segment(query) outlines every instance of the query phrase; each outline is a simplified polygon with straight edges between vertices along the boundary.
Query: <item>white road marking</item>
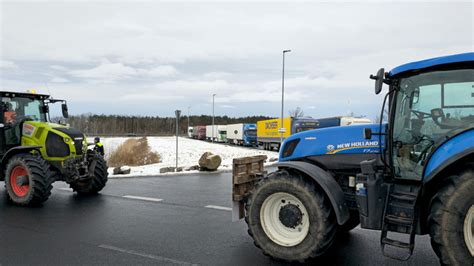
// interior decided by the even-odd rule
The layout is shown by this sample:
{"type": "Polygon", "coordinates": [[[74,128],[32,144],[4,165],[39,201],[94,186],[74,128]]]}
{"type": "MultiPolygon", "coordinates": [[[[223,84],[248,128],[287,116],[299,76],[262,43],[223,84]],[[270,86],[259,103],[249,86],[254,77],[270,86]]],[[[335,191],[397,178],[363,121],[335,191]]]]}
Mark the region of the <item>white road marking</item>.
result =
{"type": "Polygon", "coordinates": [[[163,200],[163,199],[154,198],[146,197],[136,196],[130,195],[126,195],[122,197],[124,198],[133,199],[147,201],[155,202],[159,202],[163,200]]]}
{"type": "Polygon", "coordinates": [[[220,206],[212,205],[208,205],[204,207],[207,208],[221,210],[228,211],[232,211],[232,208],[220,206]]]}
{"type": "Polygon", "coordinates": [[[143,253],[131,250],[124,249],[108,245],[103,244],[98,246],[99,248],[111,250],[115,251],[132,255],[138,256],[155,260],[174,264],[179,265],[196,265],[198,264],[188,263],[190,262],[181,261],[173,259],[160,256],[143,253]]]}
{"type": "Polygon", "coordinates": [[[70,188],[66,188],[62,187],[63,188],[56,188],[59,190],[68,191],[72,192],[74,191],[70,188]]]}

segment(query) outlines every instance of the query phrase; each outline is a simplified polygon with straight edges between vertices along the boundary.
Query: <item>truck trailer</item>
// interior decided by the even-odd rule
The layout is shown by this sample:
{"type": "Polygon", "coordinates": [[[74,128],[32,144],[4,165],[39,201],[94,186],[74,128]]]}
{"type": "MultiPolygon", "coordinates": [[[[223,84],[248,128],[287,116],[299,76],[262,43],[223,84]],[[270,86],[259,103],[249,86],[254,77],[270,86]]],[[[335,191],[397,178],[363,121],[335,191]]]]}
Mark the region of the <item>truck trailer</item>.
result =
{"type": "Polygon", "coordinates": [[[336,117],[320,118],[317,119],[319,123],[318,128],[324,128],[338,126],[361,125],[359,124],[371,124],[372,122],[370,119],[366,118],[359,118],[348,116],[334,116],[336,117]]]}
{"type": "Polygon", "coordinates": [[[205,140],[206,138],[206,126],[200,125],[199,126],[195,126],[193,127],[193,131],[192,135],[194,139],[205,140]]]}
{"type": "Polygon", "coordinates": [[[206,128],[206,140],[216,142],[226,142],[227,138],[226,140],[227,126],[225,125],[207,125],[206,128]]]}
{"type": "Polygon", "coordinates": [[[236,124],[227,125],[227,143],[244,146],[257,146],[257,128],[256,124],[248,124],[240,123],[236,124]]]}
{"type": "Polygon", "coordinates": [[[257,138],[258,146],[262,146],[266,150],[270,150],[274,149],[279,150],[281,143],[281,141],[292,135],[296,133],[318,128],[319,123],[317,119],[309,118],[300,118],[288,117],[283,119],[283,127],[281,124],[281,119],[279,118],[272,119],[259,121],[257,123],[257,138]],[[279,131],[284,127],[284,133],[279,131]]]}

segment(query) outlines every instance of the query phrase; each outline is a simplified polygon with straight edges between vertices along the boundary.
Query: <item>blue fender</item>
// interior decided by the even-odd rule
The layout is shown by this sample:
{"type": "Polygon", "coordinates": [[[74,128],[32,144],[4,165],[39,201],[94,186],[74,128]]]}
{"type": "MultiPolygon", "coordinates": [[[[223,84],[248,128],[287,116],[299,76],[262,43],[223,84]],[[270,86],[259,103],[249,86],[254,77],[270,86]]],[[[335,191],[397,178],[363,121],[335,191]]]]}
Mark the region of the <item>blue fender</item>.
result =
{"type": "Polygon", "coordinates": [[[338,183],[334,179],[331,175],[322,169],[315,165],[306,162],[296,161],[291,161],[287,162],[280,162],[275,165],[279,168],[286,168],[295,169],[311,177],[324,191],[326,195],[329,199],[332,206],[335,212],[338,224],[342,225],[348,220],[350,216],[349,211],[345,203],[344,194],[338,183]]]}
{"type": "Polygon", "coordinates": [[[445,142],[435,150],[435,151],[431,156],[424,170],[423,179],[423,183],[429,182],[430,180],[444,169],[453,163],[469,155],[474,154],[474,129],[470,129],[457,135],[445,142]]]}

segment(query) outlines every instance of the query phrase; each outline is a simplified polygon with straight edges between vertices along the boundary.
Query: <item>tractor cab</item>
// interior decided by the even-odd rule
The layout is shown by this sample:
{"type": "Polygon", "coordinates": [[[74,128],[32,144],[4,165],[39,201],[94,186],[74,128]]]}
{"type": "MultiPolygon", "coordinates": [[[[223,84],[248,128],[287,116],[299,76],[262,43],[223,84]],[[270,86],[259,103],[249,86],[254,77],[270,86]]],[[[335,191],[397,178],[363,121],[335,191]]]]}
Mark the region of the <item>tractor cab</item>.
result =
{"type": "MultiPolygon", "coordinates": [[[[420,61],[402,65],[386,73],[381,68],[374,77],[376,95],[381,92],[383,83],[388,84],[389,88],[384,101],[389,101],[388,125],[380,125],[378,136],[387,138],[386,145],[381,154],[383,165],[374,161],[365,161],[361,163],[362,174],[358,175],[357,181],[367,192],[356,191],[356,197],[360,208],[361,228],[381,229],[381,243],[384,254],[397,259],[408,259],[414,251],[415,234],[430,234],[432,238],[432,246],[443,264],[463,262],[470,264],[474,263],[474,196],[474,128],[474,53],[465,53],[420,61]],[[394,256],[393,248],[407,250],[406,256],[394,256]],[[393,236],[400,233],[409,235],[408,239],[401,240],[393,236]],[[374,204],[378,199],[383,204],[374,204]],[[364,199],[370,203],[364,204],[364,199]]],[[[370,129],[365,129],[364,135],[367,139],[373,134],[370,129]]]]}
{"type": "MultiPolygon", "coordinates": [[[[376,77],[372,76],[376,81],[380,80],[389,85],[389,91],[385,97],[389,97],[389,106],[388,143],[386,153],[386,160],[390,165],[394,178],[414,180],[422,180],[430,156],[434,151],[448,140],[474,128],[474,69],[472,69],[472,62],[467,61],[473,54],[463,54],[445,57],[407,64],[394,69],[388,73],[384,73],[382,68],[376,77]]],[[[376,93],[380,93],[382,82],[376,82],[376,93]]]]}
{"type": "Polygon", "coordinates": [[[24,122],[31,121],[43,123],[47,123],[50,121],[49,112],[49,104],[58,102],[62,102],[62,109],[64,118],[68,118],[68,110],[66,101],[62,100],[51,99],[50,96],[33,93],[25,93],[1,92],[0,113],[0,130],[4,132],[0,132],[0,154],[4,154],[8,150],[14,147],[21,145],[21,133],[32,129],[24,122]]]}

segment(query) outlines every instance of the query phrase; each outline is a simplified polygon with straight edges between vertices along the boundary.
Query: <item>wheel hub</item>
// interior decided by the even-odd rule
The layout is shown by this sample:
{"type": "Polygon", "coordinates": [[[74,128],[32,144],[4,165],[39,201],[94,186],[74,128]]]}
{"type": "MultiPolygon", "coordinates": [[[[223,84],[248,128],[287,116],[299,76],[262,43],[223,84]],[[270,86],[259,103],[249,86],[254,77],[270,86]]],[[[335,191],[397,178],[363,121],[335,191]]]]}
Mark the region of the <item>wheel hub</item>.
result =
{"type": "Polygon", "coordinates": [[[24,176],[20,176],[16,177],[16,182],[17,186],[23,186],[29,184],[28,176],[22,175],[24,176]]]}
{"type": "Polygon", "coordinates": [[[464,227],[463,227],[465,243],[470,252],[473,257],[474,255],[474,205],[472,205],[468,211],[464,222],[464,227]]]}
{"type": "Polygon", "coordinates": [[[271,239],[276,244],[287,247],[292,247],[297,245],[304,241],[304,240],[309,233],[310,224],[308,212],[303,203],[294,195],[283,192],[277,192],[267,197],[262,204],[260,211],[260,221],[262,228],[269,239],[271,239]]]}
{"type": "Polygon", "coordinates": [[[13,192],[17,197],[25,197],[28,193],[30,189],[28,173],[26,169],[22,166],[18,166],[14,167],[10,175],[10,185],[13,192]]]}
{"type": "Polygon", "coordinates": [[[289,228],[295,228],[299,225],[301,224],[303,215],[301,211],[298,206],[295,205],[290,203],[282,207],[279,212],[279,219],[283,225],[289,228]]]}

